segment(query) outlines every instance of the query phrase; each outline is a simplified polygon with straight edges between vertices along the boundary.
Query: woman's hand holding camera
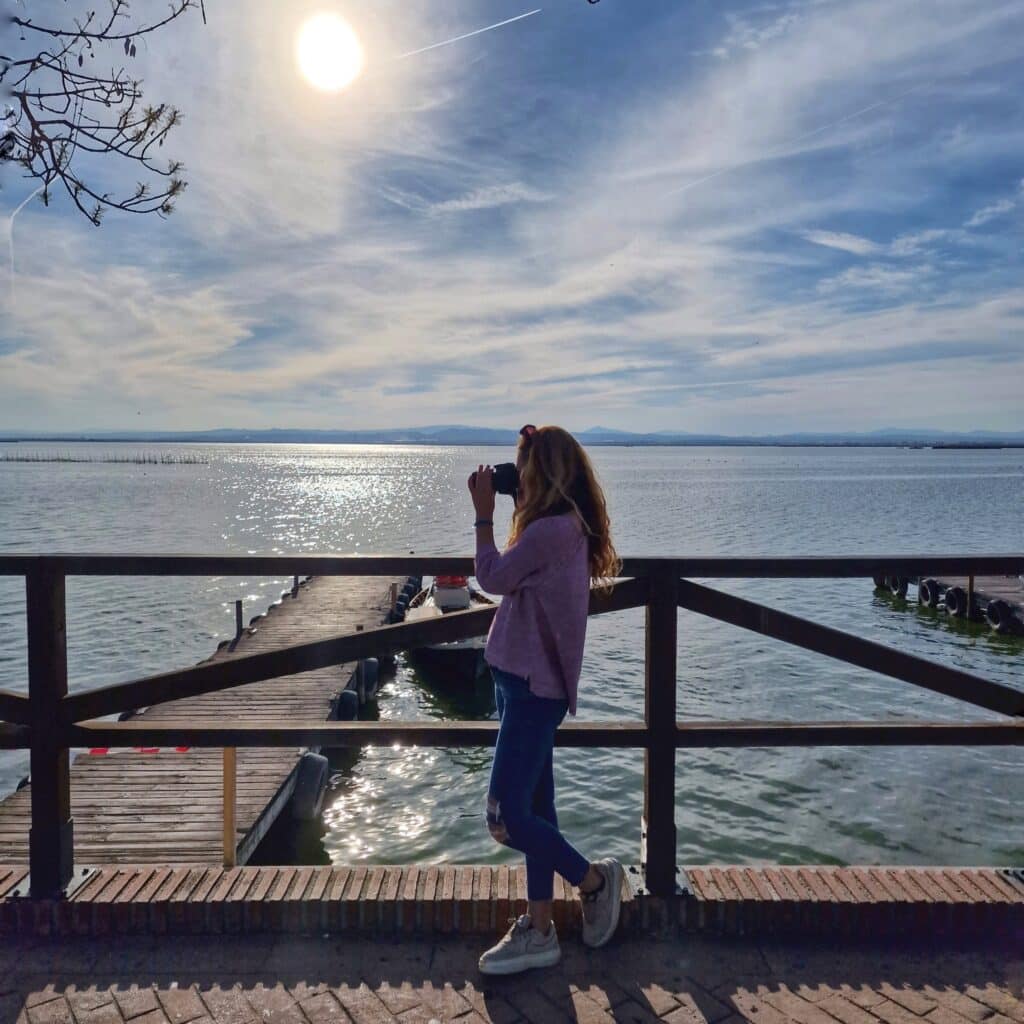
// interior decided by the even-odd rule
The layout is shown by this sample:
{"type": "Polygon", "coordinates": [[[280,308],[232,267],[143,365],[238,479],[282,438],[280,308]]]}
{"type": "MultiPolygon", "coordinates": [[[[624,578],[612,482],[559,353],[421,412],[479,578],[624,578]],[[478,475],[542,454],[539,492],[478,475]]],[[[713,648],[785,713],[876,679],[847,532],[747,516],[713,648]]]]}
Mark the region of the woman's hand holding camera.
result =
{"type": "Polygon", "coordinates": [[[492,467],[480,465],[477,471],[468,478],[468,485],[477,519],[492,519],[495,507],[495,492],[492,467]]]}

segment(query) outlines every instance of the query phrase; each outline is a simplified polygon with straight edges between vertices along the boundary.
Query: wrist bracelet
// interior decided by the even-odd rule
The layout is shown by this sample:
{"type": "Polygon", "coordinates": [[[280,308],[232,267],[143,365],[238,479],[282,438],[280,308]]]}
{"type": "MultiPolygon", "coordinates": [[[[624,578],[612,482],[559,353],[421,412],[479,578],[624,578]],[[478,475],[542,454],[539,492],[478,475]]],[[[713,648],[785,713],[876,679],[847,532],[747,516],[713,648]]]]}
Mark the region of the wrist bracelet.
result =
{"type": "Polygon", "coordinates": [[[474,522],[474,528],[478,528],[484,526],[493,526],[493,520],[489,519],[479,519],[474,522]]]}

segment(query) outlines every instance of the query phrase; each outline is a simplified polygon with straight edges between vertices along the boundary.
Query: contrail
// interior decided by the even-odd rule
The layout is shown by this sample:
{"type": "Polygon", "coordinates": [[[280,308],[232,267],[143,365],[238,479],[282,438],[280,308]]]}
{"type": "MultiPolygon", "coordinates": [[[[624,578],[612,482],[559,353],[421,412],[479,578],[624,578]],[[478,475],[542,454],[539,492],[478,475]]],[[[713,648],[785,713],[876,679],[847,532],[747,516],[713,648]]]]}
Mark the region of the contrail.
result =
{"type": "Polygon", "coordinates": [[[8,217],[9,269],[10,305],[12,315],[15,307],[15,260],[14,237],[14,222],[16,217],[31,200],[43,190],[44,185],[40,185],[21,202],[8,217]]]}
{"type": "Polygon", "coordinates": [[[535,9],[526,13],[474,31],[437,43],[399,55],[396,59],[403,59],[439,48],[447,46],[472,37],[516,22],[540,13],[543,9],[535,9]]]}
{"type": "Polygon", "coordinates": [[[782,145],[787,146],[807,139],[852,120],[881,107],[894,103],[922,87],[922,85],[916,85],[891,98],[879,101],[852,113],[836,121],[813,130],[782,145]]]}
{"type": "MultiPolygon", "coordinates": [[[[897,102],[911,93],[923,87],[920,83],[893,97],[879,101],[845,116],[840,119],[772,147],[764,156],[756,159],[763,159],[777,152],[862,116],[876,109],[897,102]]],[[[665,193],[663,199],[679,194],[699,185],[736,170],[743,165],[736,165],[725,168],[665,193]]]]}

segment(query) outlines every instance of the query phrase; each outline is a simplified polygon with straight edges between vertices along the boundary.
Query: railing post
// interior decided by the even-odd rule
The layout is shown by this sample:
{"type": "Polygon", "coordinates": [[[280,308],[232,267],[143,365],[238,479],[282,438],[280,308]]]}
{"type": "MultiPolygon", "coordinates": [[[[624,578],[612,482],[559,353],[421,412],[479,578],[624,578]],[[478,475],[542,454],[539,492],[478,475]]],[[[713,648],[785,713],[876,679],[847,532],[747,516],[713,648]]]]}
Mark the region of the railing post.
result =
{"type": "Polygon", "coordinates": [[[235,629],[234,644],[239,641],[243,633],[243,603],[241,599],[235,600],[235,629]]]}
{"type": "Polygon", "coordinates": [[[677,717],[676,706],[676,667],[678,602],[678,587],[674,569],[670,567],[652,572],[646,615],[646,632],[645,717],[650,739],[645,753],[643,842],[642,855],[646,886],[653,896],[668,898],[675,894],[676,832],[675,825],[675,778],[677,717]]]}
{"type": "Polygon", "coordinates": [[[225,868],[235,867],[236,863],[236,815],[237,751],[235,747],[223,748],[223,863],[225,868]]]}
{"type": "Polygon", "coordinates": [[[30,773],[31,777],[30,890],[32,898],[54,898],[62,895],[73,874],[73,823],[70,811],[70,787],[69,754],[60,724],[59,703],[67,694],[65,581],[63,574],[45,567],[31,570],[26,577],[26,594],[29,694],[31,725],[30,773]]]}

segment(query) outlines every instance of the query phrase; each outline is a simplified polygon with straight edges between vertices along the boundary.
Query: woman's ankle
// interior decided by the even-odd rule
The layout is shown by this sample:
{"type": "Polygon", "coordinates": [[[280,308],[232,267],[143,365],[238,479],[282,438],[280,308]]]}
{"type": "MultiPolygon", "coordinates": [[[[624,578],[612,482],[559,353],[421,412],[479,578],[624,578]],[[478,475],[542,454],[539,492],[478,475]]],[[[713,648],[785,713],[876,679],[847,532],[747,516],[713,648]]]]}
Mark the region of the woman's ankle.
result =
{"type": "Polygon", "coordinates": [[[529,901],[528,913],[532,927],[543,935],[547,935],[553,923],[553,907],[551,901],[529,901]]]}
{"type": "Polygon", "coordinates": [[[587,873],[579,886],[580,892],[588,894],[598,891],[604,886],[604,877],[594,864],[590,864],[587,873]]]}

